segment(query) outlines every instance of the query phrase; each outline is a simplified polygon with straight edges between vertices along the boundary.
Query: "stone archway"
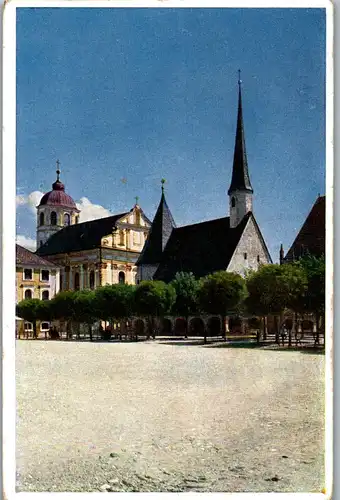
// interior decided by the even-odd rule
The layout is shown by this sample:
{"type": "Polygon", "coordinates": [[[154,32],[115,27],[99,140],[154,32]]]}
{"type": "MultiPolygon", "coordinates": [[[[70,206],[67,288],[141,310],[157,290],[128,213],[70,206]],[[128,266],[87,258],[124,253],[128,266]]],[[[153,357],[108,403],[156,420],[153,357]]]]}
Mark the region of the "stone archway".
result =
{"type": "Polygon", "coordinates": [[[205,332],[205,325],[203,320],[199,317],[195,317],[190,320],[189,325],[189,334],[192,335],[200,336],[204,336],[205,332]]]}
{"type": "Polygon", "coordinates": [[[172,334],[172,324],[171,320],[167,318],[163,318],[161,322],[161,333],[165,335],[170,334],[172,334]]]}
{"type": "Polygon", "coordinates": [[[242,332],[242,319],[238,317],[230,317],[228,322],[229,332],[232,334],[241,334],[242,332]]]}
{"type": "Polygon", "coordinates": [[[220,317],[216,316],[212,316],[214,317],[209,317],[207,324],[207,328],[210,336],[213,337],[222,335],[221,334],[221,321],[220,317]]]}
{"type": "Polygon", "coordinates": [[[136,319],[134,322],[134,326],[135,334],[138,335],[144,335],[145,331],[145,325],[143,320],[141,319],[136,319]]]}
{"type": "Polygon", "coordinates": [[[175,322],[175,326],[174,331],[175,329],[175,334],[180,335],[185,335],[186,333],[187,322],[186,321],[184,318],[177,318],[175,322]]]}

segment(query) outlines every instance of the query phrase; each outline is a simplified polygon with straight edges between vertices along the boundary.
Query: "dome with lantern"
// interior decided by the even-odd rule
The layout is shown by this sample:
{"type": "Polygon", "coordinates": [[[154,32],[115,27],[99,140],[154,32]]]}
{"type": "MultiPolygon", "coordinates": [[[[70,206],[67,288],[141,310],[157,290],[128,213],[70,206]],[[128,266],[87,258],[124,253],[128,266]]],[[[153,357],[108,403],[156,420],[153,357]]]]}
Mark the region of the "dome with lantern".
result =
{"type": "Polygon", "coordinates": [[[52,190],[43,195],[38,206],[48,205],[56,207],[60,206],[61,207],[72,209],[77,209],[76,205],[72,197],[68,195],[65,191],[65,187],[63,183],[59,180],[60,173],[59,166],[56,172],[57,174],[57,179],[52,185],[52,190]]]}

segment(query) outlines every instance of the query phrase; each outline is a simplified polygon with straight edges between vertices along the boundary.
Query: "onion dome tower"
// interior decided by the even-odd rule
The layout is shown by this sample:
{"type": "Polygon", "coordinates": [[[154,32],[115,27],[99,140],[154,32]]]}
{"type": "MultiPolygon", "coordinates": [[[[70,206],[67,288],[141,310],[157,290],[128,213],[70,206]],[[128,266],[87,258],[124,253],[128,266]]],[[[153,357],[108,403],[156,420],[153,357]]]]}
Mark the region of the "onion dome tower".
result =
{"type": "Polygon", "coordinates": [[[52,190],[43,195],[37,208],[37,248],[44,244],[52,235],[64,227],[70,225],[78,223],[80,212],[74,201],[65,191],[65,186],[60,180],[60,163],[57,159],[57,179],[52,185],[52,190]]]}
{"type": "Polygon", "coordinates": [[[245,142],[244,128],[243,121],[241,86],[240,71],[239,69],[239,78],[238,83],[239,87],[238,104],[238,112],[233,164],[232,179],[228,192],[229,198],[230,220],[230,227],[233,228],[237,226],[248,212],[252,212],[253,208],[253,191],[249,176],[245,142]]]}

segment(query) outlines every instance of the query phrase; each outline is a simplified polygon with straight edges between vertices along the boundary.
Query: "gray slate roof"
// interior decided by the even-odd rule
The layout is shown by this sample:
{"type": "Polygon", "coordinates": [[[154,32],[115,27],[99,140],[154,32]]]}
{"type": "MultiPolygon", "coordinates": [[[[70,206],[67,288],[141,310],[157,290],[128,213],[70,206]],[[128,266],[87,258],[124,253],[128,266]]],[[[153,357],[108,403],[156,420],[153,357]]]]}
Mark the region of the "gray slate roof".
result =
{"type": "Polygon", "coordinates": [[[230,218],[228,217],[207,221],[174,229],[167,244],[154,278],[168,282],[172,280],[177,272],[191,272],[198,278],[202,277],[219,270],[226,270],[249,219],[253,215],[250,211],[236,228],[230,228],[230,218]]]}
{"type": "Polygon", "coordinates": [[[165,199],[164,192],[162,191],[161,199],[150,229],[149,235],[136,265],[147,264],[158,264],[162,257],[163,252],[173,230],[176,226],[172,215],[165,199]]]}
{"type": "Polygon", "coordinates": [[[102,237],[111,233],[118,220],[129,213],[125,212],[126,213],[119,214],[104,218],[85,222],[65,227],[57,232],[48,239],[46,243],[39,248],[36,253],[41,256],[48,255],[53,255],[61,253],[66,253],[97,248],[100,246],[102,237]]]}
{"type": "Polygon", "coordinates": [[[228,193],[229,194],[236,190],[245,190],[252,193],[253,191],[250,180],[248,169],[248,165],[246,151],[244,130],[242,105],[241,86],[239,86],[238,112],[236,133],[233,165],[232,178],[228,193]]]}

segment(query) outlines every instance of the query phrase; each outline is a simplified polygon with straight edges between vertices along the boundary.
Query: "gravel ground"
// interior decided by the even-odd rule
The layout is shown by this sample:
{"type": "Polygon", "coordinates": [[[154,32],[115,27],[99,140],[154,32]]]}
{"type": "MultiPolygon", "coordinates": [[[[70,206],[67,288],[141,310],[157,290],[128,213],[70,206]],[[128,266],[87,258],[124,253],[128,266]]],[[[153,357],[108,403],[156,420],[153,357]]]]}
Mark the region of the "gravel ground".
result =
{"type": "Polygon", "coordinates": [[[324,432],[324,355],[293,351],[274,351],[236,347],[223,348],[199,345],[184,345],[179,342],[101,343],[17,341],[17,491],[24,491],[236,491],[321,491],[324,485],[324,432]]]}

